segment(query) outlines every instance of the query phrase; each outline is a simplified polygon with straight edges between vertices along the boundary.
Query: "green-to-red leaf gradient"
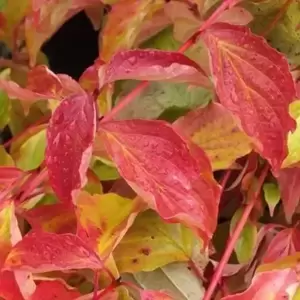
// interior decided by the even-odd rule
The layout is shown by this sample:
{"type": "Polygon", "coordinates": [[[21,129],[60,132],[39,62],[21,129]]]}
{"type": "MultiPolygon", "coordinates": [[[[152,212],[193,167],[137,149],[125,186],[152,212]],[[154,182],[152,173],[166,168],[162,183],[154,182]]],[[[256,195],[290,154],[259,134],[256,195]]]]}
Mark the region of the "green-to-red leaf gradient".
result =
{"type": "Polygon", "coordinates": [[[207,29],[203,34],[203,38],[208,48],[211,59],[211,65],[217,93],[221,103],[239,119],[241,127],[253,140],[259,153],[268,160],[274,169],[278,170],[287,154],[287,133],[295,128],[295,123],[288,111],[289,104],[293,101],[296,93],[292,76],[286,58],[266,43],[263,38],[253,35],[247,27],[220,23],[216,23],[207,29]]]}
{"type": "Polygon", "coordinates": [[[131,120],[127,121],[114,121],[101,123],[100,130],[103,141],[109,153],[117,166],[120,173],[129,184],[150,206],[158,212],[163,219],[171,221],[180,221],[194,229],[206,240],[211,238],[216,226],[220,191],[218,184],[214,181],[210,164],[205,154],[200,148],[192,151],[185,142],[167,122],[154,120],[131,120]]]}
{"type": "Polygon", "coordinates": [[[49,179],[53,189],[61,201],[62,201],[70,204],[77,190],[84,186],[86,179],[86,173],[92,153],[92,146],[95,134],[96,124],[96,115],[95,106],[92,98],[86,94],[80,94],[71,96],[65,99],[55,111],[50,121],[47,134],[46,164],[48,168],[49,179]]]}

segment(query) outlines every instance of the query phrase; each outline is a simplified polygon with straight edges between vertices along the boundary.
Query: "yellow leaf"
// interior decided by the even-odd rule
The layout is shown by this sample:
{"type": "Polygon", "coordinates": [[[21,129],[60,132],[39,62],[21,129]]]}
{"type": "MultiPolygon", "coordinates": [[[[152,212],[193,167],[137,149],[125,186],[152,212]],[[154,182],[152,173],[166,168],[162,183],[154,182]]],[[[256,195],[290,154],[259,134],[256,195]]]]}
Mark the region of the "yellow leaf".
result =
{"type": "Polygon", "coordinates": [[[107,61],[117,52],[121,50],[129,49],[133,46],[143,24],[152,17],[154,13],[163,8],[164,2],[163,0],[124,0],[113,5],[112,10],[108,16],[107,22],[103,30],[101,45],[101,59],[107,61]]]}
{"type": "Polygon", "coordinates": [[[46,143],[46,129],[43,129],[34,135],[30,137],[27,141],[26,140],[18,150],[11,153],[11,154],[15,161],[17,166],[21,169],[25,171],[34,169],[40,166],[40,165],[44,159],[46,143]]]}
{"type": "Polygon", "coordinates": [[[79,234],[84,237],[88,237],[88,239],[99,254],[103,258],[107,257],[117,245],[133,222],[139,210],[139,202],[136,200],[128,199],[112,193],[100,195],[94,195],[92,196],[86,192],[82,191],[77,198],[76,203],[76,213],[80,229],[79,234]]]}
{"type": "Polygon", "coordinates": [[[157,268],[172,262],[183,261],[187,261],[191,259],[192,253],[195,246],[199,243],[192,232],[181,224],[170,224],[164,223],[161,219],[155,212],[148,210],[137,217],[134,223],[120,243],[116,248],[114,252],[114,256],[120,273],[127,272],[135,273],[141,271],[151,271],[157,268]]]}
{"type": "Polygon", "coordinates": [[[226,169],[232,165],[236,159],[248,154],[252,150],[250,138],[242,131],[238,127],[231,113],[220,104],[214,102],[203,108],[199,108],[178,119],[173,125],[177,129],[185,135],[191,138],[191,140],[205,151],[211,162],[213,170],[226,169]]]}
{"type": "Polygon", "coordinates": [[[15,166],[15,164],[11,156],[6,152],[5,148],[1,145],[0,146],[0,165],[3,166],[15,166]]]}
{"type": "Polygon", "coordinates": [[[299,100],[292,102],[289,107],[290,115],[296,120],[297,124],[296,130],[294,132],[290,132],[288,136],[288,155],[284,161],[282,167],[288,167],[300,161],[300,100],[299,100]]]}
{"type": "Polygon", "coordinates": [[[5,19],[3,28],[1,28],[0,35],[0,39],[8,44],[8,46],[13,47],[14,45],[14,37],[15,37],[14,33],[17,27],[21,22],[29,10],[30,8],[30,1],[28,0],[7,0],[5,3],[4,7],[1,9],[1,13],[4,18],[5,19]]]}

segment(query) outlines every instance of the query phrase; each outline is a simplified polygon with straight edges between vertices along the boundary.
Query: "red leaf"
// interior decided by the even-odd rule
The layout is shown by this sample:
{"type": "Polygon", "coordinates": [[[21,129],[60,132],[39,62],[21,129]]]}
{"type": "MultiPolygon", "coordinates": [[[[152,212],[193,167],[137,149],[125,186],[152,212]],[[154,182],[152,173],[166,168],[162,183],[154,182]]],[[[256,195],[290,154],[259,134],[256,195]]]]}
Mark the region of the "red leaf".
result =
{"type": "Polygon", "coordinates": [[[16,83],[12,81],[8,81],[0,78],[0,88],[6,92],[10,98],[14,99],[18,99],[26,101],[43,100],[52,99],[61,100],[70,95],[76,93],[84,93],[83,89],[80,86],[77,82],[67,75],[61,74],[56,75],[45,66],[41,65],[34,68],[28,73],[27,84],[26,88],[21,87],[16,83]]]}
{"type": "Polygon", "coordinates": [[[154,81],[155,80],[160,80],[176,82],[186,82],[192,84],[208,87],[210,86],[210,82],[197,63],[196,63],[181,53],[176,52],[148,49],[146,50],[135,50],[121,51],[114,55],[104,70],[99,72],[100,87],[106,84],[119,80],[129,79],[154,81]]]}
{"type": "Polygon", "coordinates": [[[240,121],[242,129],[253,139],[258,150],[270,163],[274,169],[279,169],[288,152],[287,147],[287,135],[289,131],[294,129],[296,124],[289,114],[288,108],[295,96],[295,87],[286,58],[274,49],[269,46],[263,38],[254,35],[245,27],[221,23],[217,23],[208,28],[203,34],[204,41],[207,45],[210,53],[212,70],[215,80],[216,90],[222,104],[232,112],[240,121]]]}
{"type": "Polygon", "coordinates": [[[158,212],[164,220],[182,222],[196,230],[206,241],[211,238],[216,226],[220,189],[218,185],[213,179],[211,167],[208,159],[201,149],[197,147],[197,155],[193,156],[185,141],[178,135],[170,125],[162,121],[133,120],[129,121],[115,121],[103,123],[100,129],[102,136],[103,142],[122,176],[128,183],[150,206],[158,212]]]}
{"type": "Polygon", "coordinates": [[[24,300],[24,299],[16,282],[14,275],[14,273],[9,271],[2,271],[0,274],[0,297],[1,299],[14,300],[24,300]]]}
{"type": "Polygon", "coordinates": [[[77,291],[73,289],[68,288],[67,286],[60,281],[56,280],[57,281],[44,281],[39,284],[38,284],[37,288],[35,292],[30,299],[33,300],[42,300],[40,299],[47,300],[71,300],[76,299],[82,295],[77,291]]]}
{"type": "Polygon", "coordinates": [[[289,298],[287,294],[286,289],[294,283],[298,283],[297,276],[295,270],[289,269],[284,269],[282,270],[273,270],[268,272],[258,273],[254,278],[250,287],[244,292],[222,298],[222,300],[260,300],[265,299],[272,300],[287,299],[289,298]]]}
{"type": "Polygon", "coordinates": [[[84,268],[97,269],[102,268],[102,263],[96,254],[90,249],[86,245],[79,237],[73,234],[62,234],[33,232],[28,234],[19,242],[13,247],[6,260],[5,264],[5,268],[11,270],[17,270],[28,271],[34,273],[57,271],[61,271],[73,269],[86,269],[84,268]]]}
{"type": "Polygon", "coordinates": [[[281,258],[283,258],[290,255],[296,253],[294,252],[300,251],[300,232],[299,228],[289,228],[281,231],[273,238],[264,254],[262,262],[265,263],[271,263],[281,258]]]}
{"type": "Polygon", "coordinates": [[[58,204],[40,206],[23,212],[22,215],[29,223],[34,231],[43,231],[57,233],[65,233],[76,232],[76,216],[74,210],[67,206],[63,203],[56,203],[58,204]]]}
{"type": "Polygon", "coordinates": [[[13,167],[0,167],[0,191],[1,191],[10,187],[18,180],[21,179],[24,174],[25,173],[21,170],[17,168],[13,167]]]}
{"type": "Polygon", "coordinates": [[[140,292],[141,300],[172,300],[175,299],[166,293],[158,291],[146,290],[144,290],[140,292]]]}
{"type": "Polygon", "coordinates": [[[288,222],[291,222],[292,217],[299,203],[300,197],[300,168],[293,167],[295,168],[290,168],[282,169],[276,174],[281,194],[285,215],[288,222]]]}
{"type": "Polygon", "coordinates": [[[95,134],[96,124],[96,113],[94,104],[92,98],[86,94],[71,96],[65,99],[55,111],[50,121],[47,133],[46,164],[48,168],[49,179],[53,189],[61,200],[67,203],[71,202],[75,192],[85,185],[86,181],[86,173],[92,153],[92,146],[95,134]]]}

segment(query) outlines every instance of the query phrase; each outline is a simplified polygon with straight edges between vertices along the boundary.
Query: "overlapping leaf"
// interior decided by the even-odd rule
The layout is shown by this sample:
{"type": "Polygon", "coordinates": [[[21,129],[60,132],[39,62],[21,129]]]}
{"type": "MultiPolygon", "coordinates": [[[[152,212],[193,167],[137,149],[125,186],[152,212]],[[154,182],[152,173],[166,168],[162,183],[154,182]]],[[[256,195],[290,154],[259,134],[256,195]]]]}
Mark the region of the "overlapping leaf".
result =
{"type": "MultiPolygon", "coordinates": [[[[249,262],[252,257],[253,254],[256,246],[257,240],[257,228],[255,224],[249,220],[245,224],[241,233],[236,243],[235,248],[235,252],[239,263],[245,263],[249,262]]],[[[237,210],[232,219],[230,225],[230,233],[232,234],[237,224],[240,219],[243,212],[241,209],[237,210]]]]}
{"type": "Polygon", "coordinates": [[[133,225],[117,247],[114,252],[114,256],[116,260],[117,265],[120,272],[127,272],[152,271],[157,268],[172,262],[187,261],[191,259],[194,247],[198,245],[195,237],[190,230],[179,224],[167,224],[162,221],[157,214],[152,211],[146,211],[138,216],[133,225]]]}
{"type": "Polygon", "coordinates": [[[182,54],[177,52],[173,52],[150,49],[145,49],[141,50],[135,50],[121,51],[114,55],[103,71],[102,68],[99,73],[100,87],[108,83],[119,80],[127,79],[146,80],[150,81],[154,80],[158,81],[159,80],[177,82],[183,82],[206,87],[210,87],[210,81],[198,65],[193,61],[182,54]]]}
{"type": "Polygon", "coordinates": [[[133,222],[139,210],[137,201],[125,198],[112,193],[101,195],[96,195],[92,196],[85,192],[81,192],[76,199],[76,212],[79,224],[78,229],[78,234],[91,245],[92,248],[102,257],[106,257],[110,255],[112,251],[117,245],[133,222]]]}
{"type": "Polygon", "coordinates": [[[284,209],[285,215],[288,222],[291,222],[294,213],[299,203],[300,197],[300,168],[295,167],[283,169],[278,172],[277,177],[278,182],[284,209]]]}
{"type": "Polygon", "coordinates": [[[31,65],[35,65],[36,57],[39,50],[43,43],[52,36],[55,32],[63,23],[81,10],[89,6],[99,4],[99,0],[86,0],[82,1],[78,0],[53,0],[49,1],[42,0],[38,1],[34,1],[30,11],[27,15],[25,21],[25,33],[28,50],[30,57],[30,61],[31,65]]]}
{"type": "Polygon", "coordinates": [[[0,79],[0,89],[5,91],[11,99],[18,99],[26,101],[31,101],[45,99],[53,99],[60,100],[71,94],[78,93],[84,93],[80,86],[70,77],[62,74],[56,75],[45,66],[41,65],[34,68],[28,73],[27,82],[27,86],[24,88],[20,86],[15,82],[2,79],[0,79]]]}
{"type": "Polygon", "coordinates": [[[297,282],[297,276],[295,271],[291,269],[285,269],[283,270],[276,270],[268,272],[259,273],[256,275],[254,277],[251,285],[245,292],[234,295],[224,297],[223,300],[258,300],[265,299],[272,300],[283,299],[288,296],[287,291],[288,287],[291,286],[297,282]]]}
{"type": "Polygon", "coordinates": [[[162,218],[169,221],[180,221],[197,231],[205,240],[210,239],[215,229],[218,211],[220,189],[213,178],[209,160],[201,149],[192,149],[198,153],[192,153],[185,141],[174,131],[170,125],[161,121],[132,120],[128,121],[114,121],[101,123],[100,132],[108,152],[113,159],[121,175],[128,183],[153,209],[157,210],[162,218]]]}
{"type": "Polygon", "coordinates": [[[273,238],[263,256],[262,262],[265,263],[270,263],[274,262],[278,259],[294,254],[299,251],[300,251],[300,244],[299,239],[300,235],[300,231],[298,227],[294,227],[296,228],[288,228],[283,230],[276,234],[277,235],[273,238]]]}
{"type": "Polygon", "coordinates": [[[33,300],[42,300],[40,299],[47,300],[59,299],[70,300],[74,300],[78,298],[81,294],[77,291],[68,287],[61,281],[55,280],[57,281],[43,281],[39,283],[36,289],[36,290],[30,299],[33,300]]]}
{"type": "Polygon", "coordinates": [[[86,243],[77,236],[73,234],[60,234],[41,232],[31,232],[13,247],[6,259],[5,264],[5,269],[27,271],[35,273],[48,272],[61,270],[82,269],[88,268],[95,269],[101,269],[103,265],[96,254],[86,244],[86,243]]]}
{"type": "Polygon", "coordinates": [[[292,76],[289,71],[289,67],[285,57],[269,46],[263,39],[252,34],[246,27],[230,25],[222,22],[211,26],[202,36],[208,48],[211,58],[213,75],[215,79],[216,90],[222,104],[238,118],[243,129],[253,140],[257,149],[271,164],[274,169],[279,169],[288,152],[286,139],[289,131],[295,129],[295,123],[288,112],[289,105],[294,99],[296,91],[292,76]]]}
{"type": "Polygon", "coordinates": [[[237,158],[241,157],[247,154],[251,151],[251,144],[250,140],[245,133],[240,130],[236,124],[235,120],[230,112],[224,108],[221,104],[216,103],[212,103],[204,108],[199,108],[178,119],[173,125],[177,129],[187,136],[190,137],[193,142],[201,147],[207,154],[211,162],[213,170],[229,168],[237,158]]]}
{"type": "Polygon", "coordinates": [[[55,111],[50,121],[47,133],[46,164],[48,168],[49,179],[53,189],[61,201],[71,203],[74,193],[86,184],[86,174],[92,153],[92,146],[95,134],[96,126],[96,115],[95,106],[91,97],[86,94],[78,94],[66,98],[55,111]]]}
{"type": "Polygon", "coordinates": [[[113,5],[111,12],[110,12],[99,43],[101,46],[101,51],[100,55],[102,60],[106,61],[110,60],[112,56],[121,50],[126,50],[132,48],[144,22],[152,17],[154,13],[163,8],[164,2],[163,0],[147,0],[143,1],[135,0],[124,0],[113,5]]]}
{"type": "Polygon", "coordinates": [[[290,132],[288,136],[288,155],[285,159],[283,163],[283,167],[289,167],[299,162],[300,160],[300,138],[299,140],[300,132],[300,102],[299,100],[292,102],[289,108],[289,111],[291,115],[297,123],[297,127],[295,131],[294,132],[290,132]]]}
{"type": "Polygon", "coordinates": [[[16,282],[14,275],[14,273],[9,271],[4,271],[0,272],[0,296],[4,299],[24,300],[24,299],[16,282]]]}
{"type": "Polygon", "coordinates": [[[76,231],[76,216],[73,210],[69,207],[62,203],[56,203],[50,205],[45,204],[22,212],[22,216],[28,221],[32,228],[36,231],[40,231],[58,233],[67,233],[76,231]]]}

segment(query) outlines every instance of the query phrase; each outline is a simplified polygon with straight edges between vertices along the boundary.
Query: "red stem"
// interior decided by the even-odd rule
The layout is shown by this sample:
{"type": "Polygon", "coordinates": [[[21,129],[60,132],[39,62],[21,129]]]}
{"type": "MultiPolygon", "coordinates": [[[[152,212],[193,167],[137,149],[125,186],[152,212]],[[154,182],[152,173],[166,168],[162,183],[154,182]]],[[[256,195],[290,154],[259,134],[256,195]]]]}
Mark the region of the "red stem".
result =
{"type": "Polygon", "coordinates": [[[97,270],[95,270],[94,275],[94,287],[93,296],[93,300],[97,300],[98,299],[97,294],[99,287],[99,271],[97,270]]]}
{"type": "Polygon", "coordinates": [[[204,296],[203,300],[210,300],[222,276],[222,273],[226,264],[227,264],[232,253],[234,249],[236,243],[246,223],[258,197],[262,186],[266,176],[267,176],[269,168],[269,164],[266,164],[259,178],[258,177],[258,182],[256,191],[250,199],[250,201],[243,212],[243,214],[236,227],[230,239],[223,255],[218,265],[217,266],[209,286],[204,296]]]}
{"type": "Polygon", "coordinates": [[[274,28],[277,23],[282,17],[287,10],[290,4],[291,4],[293,0],[286,0],[286,1],[277,14],[273,20],[269,25],[261,34],[263,36],[267,36],[274,28]]]}
{"type": "MultiPolygon", "coordinates": [[[[194,45],[201,32],[208,28],[219,16],[224,10],[240,1],[241,0],[224,0],[222,3],[206,21],[202,23],[198,31],[193,34],[193,36],[188,39],[178,50],[179,54],[184,52],[194,45]]],[[[149,85],[149,81],[142,81],[136,88],[132,90],[129,94],[119,101],[117,105],[113,107],[111,111],[101,119],[100,123],[110,121],[126,106],[130,103],[149,85]]]]}

